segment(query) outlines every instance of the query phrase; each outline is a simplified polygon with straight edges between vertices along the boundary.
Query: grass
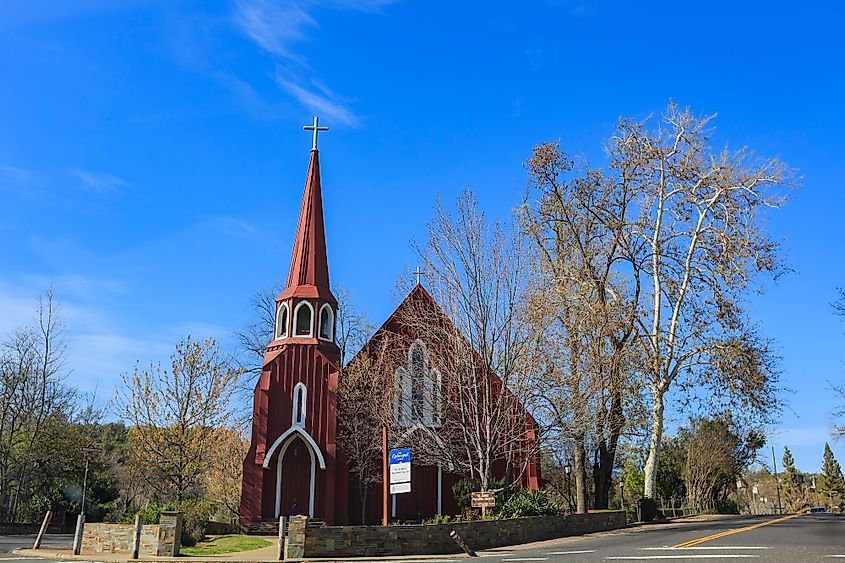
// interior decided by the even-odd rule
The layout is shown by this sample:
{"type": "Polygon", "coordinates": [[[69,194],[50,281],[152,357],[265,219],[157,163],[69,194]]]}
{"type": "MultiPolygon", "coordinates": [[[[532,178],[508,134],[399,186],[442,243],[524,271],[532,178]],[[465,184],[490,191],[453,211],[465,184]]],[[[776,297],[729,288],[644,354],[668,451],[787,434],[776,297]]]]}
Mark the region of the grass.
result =
{"type": "Polygon", "coordinates": [[[212,537],[207,540],[199,542],[194,547],[181,547],[180,554],[188,556],[205,556],[253,550],[270,546],[271,542],[265,539],[259,537],[243,535],[223,535],[221,536],[212,537]]]}

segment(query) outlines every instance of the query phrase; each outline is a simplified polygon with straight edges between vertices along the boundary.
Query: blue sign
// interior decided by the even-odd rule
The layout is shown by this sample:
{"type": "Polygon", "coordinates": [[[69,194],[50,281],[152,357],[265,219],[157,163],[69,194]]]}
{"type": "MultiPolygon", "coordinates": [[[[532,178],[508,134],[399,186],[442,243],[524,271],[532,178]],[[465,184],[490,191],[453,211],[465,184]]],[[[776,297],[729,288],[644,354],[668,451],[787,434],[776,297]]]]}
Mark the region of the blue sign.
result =
{"type": "Polygon", "coordinates": [[[410,463],[410,448],[405,448],[401,449],[394,449],[390,451],[389,456],[389,465],[405,463],[410,463]]]}

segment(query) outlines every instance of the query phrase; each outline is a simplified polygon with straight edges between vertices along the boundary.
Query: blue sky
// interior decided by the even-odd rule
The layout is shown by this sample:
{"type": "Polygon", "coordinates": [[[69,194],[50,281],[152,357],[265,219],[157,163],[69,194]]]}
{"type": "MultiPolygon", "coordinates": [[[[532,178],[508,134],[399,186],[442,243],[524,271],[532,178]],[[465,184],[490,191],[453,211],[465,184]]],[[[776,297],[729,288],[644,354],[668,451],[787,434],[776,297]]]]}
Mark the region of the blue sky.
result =
{"type": "MultiPolygon", "coordinates": [[[[421,237],[437,193],[449,200],[466,185],[476,189],[490,214],[505,215],[517,203],[526,183],[522,163],[537,142],[559,139],[566,151],[602,162],[601,144],[619,115],[642,117],[661,110],[670,98],[704,113],[718,112],[717,142],[748,146],[800,168],[804,186],[783,211],[772,215],[768,227],[785,245],[794,272],[749,303],[765,334],[778,339],[786,385],[794,391],[773,443],[790,445],[801,469],[818,470],[834,403],[827,382],[845,379],[845,325],[830,314],[835,288],[845,283],[842,219],[845,197],[839,181],[845,174],[845,55],[841,35],[845,12],[837,3],[722,2],[661,4],[640,2],[390,2],[382,0],[263,0],[152,2],[142,0],[6,1],[0,5],[0,335],[31,318],[36,294],[52,282],[63,303],[71,344],[72,381],[108,399],[122,372],[138,361],[165,358],[182,333],[230,339],[231,329],[250,318],[250,296],[285,277],[311,140],[301,129],[316,112],[331,131],[320,138],[330,273],[379,324],[396,305],[395,281],[416,266],[408,241],[421,237]]],[[[833,451],[845,459],[845,444],[836,443],[833,451]]]]}

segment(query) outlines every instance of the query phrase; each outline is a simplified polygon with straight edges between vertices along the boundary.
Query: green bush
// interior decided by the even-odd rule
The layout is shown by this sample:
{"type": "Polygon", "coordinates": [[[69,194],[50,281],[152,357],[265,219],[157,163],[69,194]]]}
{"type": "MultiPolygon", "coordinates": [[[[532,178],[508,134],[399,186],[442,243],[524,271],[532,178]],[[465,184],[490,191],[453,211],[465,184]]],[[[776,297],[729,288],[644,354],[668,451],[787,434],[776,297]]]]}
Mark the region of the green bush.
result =
{"type": "Polygon", "coordinates": [[[562,508],[560,504],[551,499],[546,490],[534,490],[518,488],[514,488],[504,494],[501,503],[497,502],[497,513],[506,518],[510,518],[530,516],[539,516],[556,515],[562,513],[562,508]]]}

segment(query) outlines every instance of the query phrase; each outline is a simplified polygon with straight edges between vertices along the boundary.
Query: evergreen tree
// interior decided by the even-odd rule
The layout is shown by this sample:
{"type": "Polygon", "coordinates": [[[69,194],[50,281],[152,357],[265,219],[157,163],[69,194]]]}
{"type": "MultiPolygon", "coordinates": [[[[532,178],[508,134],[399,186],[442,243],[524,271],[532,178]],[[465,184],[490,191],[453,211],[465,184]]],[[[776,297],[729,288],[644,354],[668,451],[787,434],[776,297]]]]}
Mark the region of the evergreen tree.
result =
{"type": "Polygon", "coordinates": [[[801,509],[807,502],[804,497],[802,486],[805,477],[796,469],[794,459],[788,447],[786,446],[782,460],[783,471],[782,476],[784,503],[789,511],[796,511],[801,509]]]}
{"type": "Polygon", "coordinates": [[[840,464],[835,458],[833,453],[828,443],[825,443],[823,458],[822,473],[819,479],[818,487],[821,492],[825,492],[831,495],[831,499],[836,496],[843,494],[843,476],[840,464]]]}
{"type": "Polygon", "coordinates": [[[803,481],[803,476],[795,467],[794,457],[792,455],[788,447],[785,447],[782,460],[783,472],[783,478],[784,482],[787,486],[791,485],[799,488],[803,481]]]}

